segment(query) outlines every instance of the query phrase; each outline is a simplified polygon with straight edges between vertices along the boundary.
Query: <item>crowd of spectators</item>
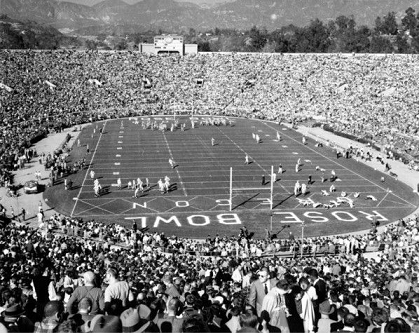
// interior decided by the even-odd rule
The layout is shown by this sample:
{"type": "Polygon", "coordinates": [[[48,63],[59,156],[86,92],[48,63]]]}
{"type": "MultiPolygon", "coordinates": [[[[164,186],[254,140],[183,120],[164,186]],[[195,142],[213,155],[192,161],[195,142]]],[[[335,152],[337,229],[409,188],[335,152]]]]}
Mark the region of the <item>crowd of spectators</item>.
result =
{"type": "Polygon", "coordinates": [[[0,321],[8,331],[29,332],[129,332],[258,332],[309,332],[327,332],[332,322],[332,330],[364,332],[363,328],[380,332],[418,332],[419,295],[418,272],[419,217],[413,217],[386,227],[380,234],[372,230],[368,235],[336,236],[307,239],[304,245],[312,248],[312,254],[301,256],[298,251],[287,257],[275,255],[275,250],[286,244],[299,247],[302,242],[291,235],[287,240],[273,239],[251,239],[246,231],[235,237],[208,237],[205,241],[168,237],[161,233],[150,233],[133,225],[129,228],[90,221],[83,222],[55,214],[37,230],[18,224],[9,224],[0,230],[0,321]],[[367,259],[364,252],[367,247],[379,243],[386,245],[374,259],[367,259]],[[270,284],[266,294],[260,294],[260,280],[268,279],[270,284]],[[315,250],[325,245],[329,250],[319,255],[315,250]],[[321,290],[316,290],[319,278],[324,285],[321,290]],[[332,319],[324,321],[326,314],[332,319]]]}
{"type": "Polygon", "coordinates": [[[312,117],[321,119],[330,125],[334,130],[370,140],[380,146],[408,153],[413,156],[419,155],[418,136],[419,117],[416,108],[417,93],[416,84],[416,55],[268,54],[227,54],[213,53],[182,57],[170,56],[153,56],[132,52],[22,51],[0,50],[1,71],[0,106],[3,121],[2,142],[2,155],[15,155],[18,148],[27,143],[28,139],[42,133],[95,119],[155,113],[194,112],[205,114],[218,114],[274,120],[297,121],[312,117]]]}
{"type": "MultiPolygon", "coordinates": [[[[414,332],[419,332],[419,295],[418,272],[419,220],[416,216],[386,227],[382,233],[377,233],[374,226],[369,234],[325,237],[301,240],[291,235],[286,239],[251,239],[245,231],[236,237],[209,237],[204,241],[172,237],[137,228],[135,224],[131,228],[55,215],[35,230],[19,224],[9,224],[0,228],[0,332],[258,332],[414,332]],[[375,259],[368,259],[364,253],[369,248],[381,249],[375,259]]],[[[21,51],[0,50],[0,109],[2,117],[1,147],[2,175],[4,181],[9,181],[6,171],[24,163],[32,139],[77,124],[106,118],[185,111],[206,114],[218,114],[292,122],[309,118],[322,119],[338,131],[374,141],[377,145],[418,155],[418,132],[419,119],[414,107],[417,99],[415,55],[331,55],[205,54],[183,57],[154,57],[133,52],[21,51]]]]}

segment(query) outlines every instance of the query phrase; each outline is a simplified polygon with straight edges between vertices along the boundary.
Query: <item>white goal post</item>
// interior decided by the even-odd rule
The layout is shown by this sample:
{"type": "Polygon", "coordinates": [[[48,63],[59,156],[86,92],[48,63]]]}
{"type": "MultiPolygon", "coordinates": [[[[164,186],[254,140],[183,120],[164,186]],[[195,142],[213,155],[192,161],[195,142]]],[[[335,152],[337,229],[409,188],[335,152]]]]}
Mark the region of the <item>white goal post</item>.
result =
{"type": "MultiPolygon", "coordinates": [[[[266,191],[267,187],[238,187],[234,188],[233,185],[233,169],[234,168],[230,167],[230,192],[229,190],[230,196],[229,201],[230,207],[229,207],[231,212],[233,209],[233,192],[238,191],[251,191],[255,192],[263,190],[266,191]]],[[[271,211],[273,208],[273,196],[274,174],[274,168],[275,167],[271,166],[270,181],[269,196],[270,197],[265,199],[265,200],[269,201],[270,209],[271,211]]]]}

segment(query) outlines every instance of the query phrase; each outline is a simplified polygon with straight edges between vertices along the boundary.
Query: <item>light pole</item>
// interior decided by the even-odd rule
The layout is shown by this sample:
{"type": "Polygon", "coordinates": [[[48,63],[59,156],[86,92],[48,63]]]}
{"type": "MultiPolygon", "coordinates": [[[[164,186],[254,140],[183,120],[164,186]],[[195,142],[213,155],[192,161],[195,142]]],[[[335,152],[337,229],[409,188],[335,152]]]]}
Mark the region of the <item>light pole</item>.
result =
{"type": "Polygon", "coordinates": [[[302,221],[301,224],[301,259],[303,256],[303,249],[304,239],[304,235],[305,221],[302,221]]]}

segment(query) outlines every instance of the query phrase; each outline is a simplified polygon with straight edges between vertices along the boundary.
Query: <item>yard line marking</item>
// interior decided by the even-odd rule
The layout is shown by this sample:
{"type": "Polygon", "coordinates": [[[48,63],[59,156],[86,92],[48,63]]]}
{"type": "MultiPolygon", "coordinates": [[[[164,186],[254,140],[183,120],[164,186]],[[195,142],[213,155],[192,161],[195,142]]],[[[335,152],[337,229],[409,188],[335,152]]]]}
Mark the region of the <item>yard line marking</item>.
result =
{"type": "Polygon", "coordinates": [[[118,136],[118,138],[123,138],[123,136],[118,136]]]}
{"type": "MultiPolygon", "coordinates": [[[[182,179],[177,167],[176,166],[175,170],[178,175],[179,179],[180,182],[184,193],[184,196],[187,196],[187,193],[182,179]]],[[[165,134],[163,131],[163,136],[166,143],[166,145],[169,151],[170,157],[172,160],[176,161],[173,157],[173,155],[170,147],[165,134]]]]}
{"type": "Polygon", "coordinates": [[[380,201],[376,206],[376,207],[380,207],[379,206],[384,200],[388,195],[389,193],[388,191],[386,194],[380,201]]]}
{"type": "Polygon", "coordinates": [[[122,147],[117,147],[117,150],[122,150],[122,147]]]}
{"type": "Polygon", "coordinates": [[[106,209],[101,207],[101,206],[109,204],[117,200],[115,199],[110,201],[99,205],[94,205],[83,200],[79,200],[82,202],[88,205],[92,206],[92,208],[87,209],[83,211],[79,212],[79,214],[83,214],[92,210],[96,208],[111,214],[114,215],[118,215],[114,212],[112,212],[106,209]]]}
{"type": "MultiPolygon", "coordinates": [[[[336,165],[338,165],[349,171],[354,174],[379,188],[387,192],[387,189],[373,182],[367,178],[354,171],[343,165],[320,153],[310,147],[306,145],[305,147],[310,150],[317,153],[319,155],[328,160],[332,162],[336,165]]],[[[413,207],[417,207],[415,205],[393,193],[394,196],[408,204],[413,207]]],[[[293,141],[299,143],[300,145],[304,145],[301,142],[288,135],[284,134],[286,136],[293,141]]],[[[276,129],[270,125],[266,123],[262,122],[264,125],[276,131],[276,129]]]]}
{"type": "Polygon", "coordinates": [[[119,175],[119,172],[113,172],[113,175],[119,175]]]}
{"type": "Polygon", "coordinates": [[[84,184],[89,174],[89,169],[90,169],[96,153],[103,134],[105,132],[105,128],[107,124],[108,121],[106,120],[103,127],[102,131],[101,131],[95,148],[91,159],[89,165],[88,163],[88,168],[86,171],[86,173],[82,183],[80,187],[80,189],[75,201],[75,203],[72,210],[70,214],[70,217],[72,217],[75,209],[77,205],[78,200],[82,191],[84,184]]]}
{"type": "MultiPolygon", "coordinates": [[[[248,154],[247,154],[245,150],[243,149],[235,142],[228,136],[218,127],[215,127],[229,140],[240,150],[245,154],[249,156],[249,157],[255,164],[259,166],[259,168],[263,170],[266,174],[270,175],[270,170],[269,172],[265,169],[253,158],[248,154]]],[[[288,193],[290,194],[290,192],[280,183],[279,183],[282,188],[288,193]]]]}
{"type": "Polygon", "coordinates": [[[113,163],[118,166],[122,163],[117,162],[113,163]]]}
{"type": "Polygon", "coordinates": [[[122,157],[120,156],[122,155],[118,154],[114,157],[122,157]]]}
{"type": "Polygon", "coordinates": [[[123,143],[123,141],[119,141],[116,143],[121,144],[123,143]]]}

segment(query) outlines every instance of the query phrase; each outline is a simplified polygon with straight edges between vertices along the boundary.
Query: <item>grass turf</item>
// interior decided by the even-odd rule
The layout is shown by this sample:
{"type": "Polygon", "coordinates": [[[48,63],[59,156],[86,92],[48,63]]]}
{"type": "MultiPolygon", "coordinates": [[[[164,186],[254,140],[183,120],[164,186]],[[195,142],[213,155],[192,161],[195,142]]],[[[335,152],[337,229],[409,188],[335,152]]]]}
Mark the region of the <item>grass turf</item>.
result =
{"type": "MultiPolygon", "coordinates": [[[[186,124],[186,130],[160,131],[141,128],[142,119],[121,119],[92,124],[84,129],[80,135],[81,147],[74,146],[67,160],[71,163],[85,156],[90,168],[69,176],[75,186],[70,190],[65,192],[63,182],[48,189],[44,195],[56,211],[75,217],[128,225],[134,220],[140,225],[150,227],[150,231],[159,231],[180,236],[202,238],[210,234],[237,235],[241,227],[245,226],[258,237],[265,237],[265,228],[277,232],[285,225],[290,225],[286,232],[291,231],[298,236],[301,231],[301,221],[305,221],[304,236],[323,236],[367,229],[371,224],[374,214],[381,223],[391,222],[407,215],[415,210],[418,204],[418,196],[406,185],[352,159],[338,158],[333,150],[326,147],[316,147],[312,140],[307,139],[307,144],[303,145],[301,134],[275,123],[243,119],[232,119],[232,126],[198,126],[192,129],[189,117],[177,118],[178,124],[186,124]],[[314,202],[327,204],[341,196],[342,191],[353,200],[354,208],[345,203],[329,209],[302,205],[309,198],[314,202]],[[148,178],[152,188],[140,194],[139,198],[133,198],[134,191],[127,188],[128,181],[148,178]],[[285,171],[273,185],[273,210],[269,210],[271,165],[277,171],[280,163],[285,171]],[[293,193],[295,181],[306,182],[310,174],[313,179],[307,194],[295,197],[293,193]],[[99,199],[94,196],[93,181],[90,177],[90,169],[94,171],[104,190],[99,199]],[[170,177],[171,191],[162,195],[155,183],[166,176],[170,177]],[[233,168],[233,210],[229,211],[230,166],[233,168]],[[321,190],[329,191],[332,184],[336,187],[336,192],[323,197],[321,190]],[[119,190],[115,187],[117,178],[121,178],[123,187],[119,190]],[[333,169],[338,178],[332,183],[330,178],[333,169]],[[253,134],[260,136],[262,142],[258,143],[252,138],[253,134]],[[169,164],[169,157],[178,165],[173,169],[169,164]],[[299,159],[301,164],[297,173],[294,167],[299,159]],[[249,157],[250,164],[245,164],[246,153],[249,157]],[[375,197],[376,201],[368,199],[369,194],[375,197]],[[86,144],[90,149],[90,153],[86,154],[86,144]],[[385,176],[385,183],[381,182],[381,176],[385,176]],[[279,132],[282,141],[276,140],[279,132]],[[357,191],[360,197],[353,197],[357,191]],[[316,166],[326,171],[316,170],[316,166]],[[266,181],[262,186],[263,175],[266,181]],[[214,137],[215,145],[210,141],[214,137]]],[[[159,123],[166,122],[170,128],[173,118],[164,116],[152,119],[159,123]]],[[[196,117],[198,122],[208,117],[196,117]]],[[[285,231],[278,237],[286,237],[285,231]]]]}

